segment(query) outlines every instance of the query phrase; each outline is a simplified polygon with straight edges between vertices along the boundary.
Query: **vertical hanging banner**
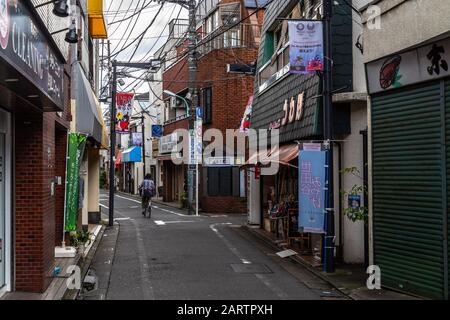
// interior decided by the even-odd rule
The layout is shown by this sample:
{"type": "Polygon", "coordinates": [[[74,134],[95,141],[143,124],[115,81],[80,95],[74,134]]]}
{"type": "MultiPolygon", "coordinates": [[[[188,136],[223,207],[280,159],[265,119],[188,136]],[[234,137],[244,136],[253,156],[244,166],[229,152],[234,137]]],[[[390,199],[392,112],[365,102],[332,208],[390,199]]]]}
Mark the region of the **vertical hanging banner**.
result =
{"type": "Polygon", "coordinates": [[[240,129],[239,131],[243,133],[247,133],[249,131],[250,127],[250,123],[252,111],[252,107],[254,96],[250,96],[245,110],[244,113],[244,115],[241,122],[240,129]]]}
{"type": "Polygon", "coordinates": [[[65,217],[65,231],[76,231],[77,215],[79,207],[80,181],[79,173],[81,161],[86,143],[87,136],[76,133],[70,133],[68,141],[68,151],[66,167],[67,168],[66,185],[66,196],[65,217]]]}
{"type": "Polygon", "coordinates": [[[326,151],[308,151],[302,150],[299,154],[299,227],[299,232],[320,233],[324,233],[325,203],[325,174],[326,170],[325,166],[326,156],[326,151]]]}
{"type": "Polygon", "coordinates": [[[323,71],[324,48],[323,39],[323,25],[322,21],[306,21],[296,20],[288,22],[289,26],[290,58],[290,73],[299,74],[311,74],[317,71],[323,71]]]}
{"type": "Polygon", "coordinates": [[[117,93],[116,98],[116,133],[129,133],[129,127],[130,119],[132,114],[134,99],[134,93],[117,93]]]}

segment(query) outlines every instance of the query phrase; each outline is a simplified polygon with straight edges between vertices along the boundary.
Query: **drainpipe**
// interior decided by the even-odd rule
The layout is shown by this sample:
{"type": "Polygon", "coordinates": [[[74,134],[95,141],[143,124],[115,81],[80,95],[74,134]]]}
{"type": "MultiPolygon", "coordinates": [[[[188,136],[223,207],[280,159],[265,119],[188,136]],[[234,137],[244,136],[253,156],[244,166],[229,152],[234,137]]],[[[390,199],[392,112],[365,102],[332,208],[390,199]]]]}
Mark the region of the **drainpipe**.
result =
{"type": "Polygon", "coordinates": [[[343,198],[340,194],[340,193],[343,188],[342,173],[341,174],[342,166],[342,143],[340,142],[335,142],[338,148],[338,167],[339,173],[338,177],[339,195],[339,201],[338,205],[339,215],[339,246],[337,254],[338,257],[342,262],[343,258],[343,211],[343,198]]]}

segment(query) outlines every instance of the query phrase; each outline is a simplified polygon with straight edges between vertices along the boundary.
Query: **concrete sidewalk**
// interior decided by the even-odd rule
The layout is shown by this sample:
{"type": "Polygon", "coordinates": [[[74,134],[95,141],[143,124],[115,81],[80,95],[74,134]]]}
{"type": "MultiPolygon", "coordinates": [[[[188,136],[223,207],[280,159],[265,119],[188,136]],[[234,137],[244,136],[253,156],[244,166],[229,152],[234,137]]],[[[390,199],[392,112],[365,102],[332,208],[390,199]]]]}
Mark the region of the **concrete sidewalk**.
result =
{"type": "MultiPolygon", "coordinates": [[[[369,290],[366,286],[366,281],[368,276],[365,272],[364,268],[360,265],[337,265],[334,273],[326,273],[322,271],[322,267],[309,261],[298,254],[289,258],[307,269],[323,280],[333,286],[342,293],[354,300],[422,300],[420,298],[389,290],[384,289],[378,290],[369,290]]],[[[291,249],[283,243],[276,239],[268,232],[259,228],[244,225],[242,228],[255,237],[263,241],[268,245],[277,250],[282,250],[291,249]]]]}

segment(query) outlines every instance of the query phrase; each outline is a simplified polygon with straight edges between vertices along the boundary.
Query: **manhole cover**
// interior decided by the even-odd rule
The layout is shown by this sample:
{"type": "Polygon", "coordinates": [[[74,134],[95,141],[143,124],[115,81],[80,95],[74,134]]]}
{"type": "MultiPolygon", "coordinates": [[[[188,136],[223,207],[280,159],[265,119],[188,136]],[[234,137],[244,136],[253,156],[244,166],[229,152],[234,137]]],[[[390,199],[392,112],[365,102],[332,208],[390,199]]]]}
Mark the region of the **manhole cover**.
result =
{"type": "Polygon", "coordinates": [[[236,272],[239,273],[258,274],[262,274],[273,273],[266,265],[262,264],[231,264],[232,269],[236,272]]]}

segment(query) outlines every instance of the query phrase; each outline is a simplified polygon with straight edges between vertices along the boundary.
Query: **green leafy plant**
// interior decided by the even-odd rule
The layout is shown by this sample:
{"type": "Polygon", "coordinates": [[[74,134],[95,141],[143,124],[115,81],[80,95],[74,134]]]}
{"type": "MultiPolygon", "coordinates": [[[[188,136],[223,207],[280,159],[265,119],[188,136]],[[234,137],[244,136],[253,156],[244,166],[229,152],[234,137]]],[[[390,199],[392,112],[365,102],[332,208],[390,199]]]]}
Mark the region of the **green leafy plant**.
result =
{"type": "MultiPolygon", "coordinates": [[[[353,222],[362,221],[366,224],[368,223],[368,207],[359,205],[361,206],[355,207],[348,207],[343,209],[343,213],[353,222]]],[[[368,191],[366,187],[362,185],[354,184],[350,190],[341,190],[341,195],[345,201],[350,196],[361,196],[361,194],[367,195],[368,191]]],[[[358,169],[355,167],[351,167],[349,168],[345,168],[339,172],[343,174],[349,174],[357,177],[363,180],[358,169]]]]}
{"type": "Polygon", "coordinates": [[[182,208],[188,208],[189,205],[188,200],[188,194],[187,192],[183,192],[181,195],[181,198],[182,208]]]}
{"type": "Polygon", "coordinates": [[[88,231],[78,231],[71,233],[71,240],[72,244],[76,247],[78,247],[81,245],[89,245],[91,241],[91,237],[92,233],[88,231]]]}

